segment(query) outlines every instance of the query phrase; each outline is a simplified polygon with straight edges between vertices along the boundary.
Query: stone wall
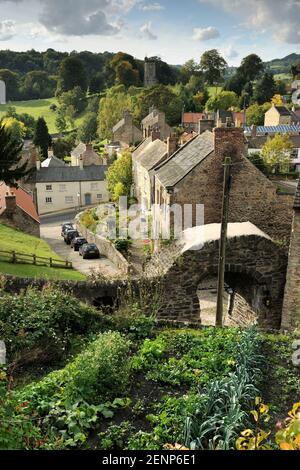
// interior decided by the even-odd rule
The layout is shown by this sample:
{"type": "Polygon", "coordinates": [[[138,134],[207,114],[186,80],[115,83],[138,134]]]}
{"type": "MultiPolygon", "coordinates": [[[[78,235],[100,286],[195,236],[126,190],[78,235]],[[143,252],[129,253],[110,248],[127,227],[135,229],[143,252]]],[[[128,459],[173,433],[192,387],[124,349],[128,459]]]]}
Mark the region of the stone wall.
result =
{"type": "MultiPolygon", "coordinates": [[[[287,255],[281,248],[270,240],[262,237],[252,235],[229,239],[227,244],[226,265],[226,277],[231,277],[231,286],[235,292],[243,297],[251,308],[247,309],[246,316],[250,311],[254,313],[261,328],[280,329],[282,307],[287,261],[287,255]]],[[[219,241],[206,244],[200,251],[189,251],[180,256],[174,252],[168,256],[167,253],[157,255],[147,267],[146,271],[149,276],[156,276],[159,271],[163,272],[162,279],[165,293],[159,317],[167,319],[175,319],[181,321],[200,321],[199,301],[197,291],[199,284],[207,277],[217,275],[218,271],[219,241]]],[[[238,306],[233,311],[235,316],[238,316],[238,306]]]]}
{"type": "Polygon", "coordinates": [[[17,205],[13,213],[9,215],[6,210],[0,217],[0,222],[9,226],[16,229],[33,236],[40,237],[40,223],[36,221],[21,209],[17,205]]]}
{"type": "Polygon", "coordinates": [[[127,275],[129,271],[130,266],[128,262],[120,252],[116,249],[111,241],[103,237],[96,235],[81,224],[80,223],[77,217],[76,224],[77,228],[80,233],[86,238],[89,243],[95,243],[97,246],[101,254],[105,256],[119,269],[122,274],[127,275]]]}
{"type": "MultiPolygon", "coordinates": [[[[243,222],[250,221],[274,239],[282,241],[288,246],[292,220],[293,196],[286,196],[277,195],[275,185],[267,178],[244,156],[245,150],[244,138],[242,129],[236,128],[215,128],[215,152],[209,156],[196,167],[181,181],[176,185],[171,202],[182,205],[187,204],[204,204],[204,224],[221,223],[222,194],[223,190],[224,156],[233,153],[232,160],[232,184],[230,196],[229,222],[243,222]],[[235,146],[233,150],[230,145],[235,146]]],[[[165,198],[169,197],[165,193],[165,198]]]]}
{"type": "Polygon", "coordinates": [[[289,259],[287,273],[287,281],[286,283],[284,300],[281,329],[286,330],[291,330],[300,325],[300,210],[296,209],[294,215],[289,255],[289,259]]]}

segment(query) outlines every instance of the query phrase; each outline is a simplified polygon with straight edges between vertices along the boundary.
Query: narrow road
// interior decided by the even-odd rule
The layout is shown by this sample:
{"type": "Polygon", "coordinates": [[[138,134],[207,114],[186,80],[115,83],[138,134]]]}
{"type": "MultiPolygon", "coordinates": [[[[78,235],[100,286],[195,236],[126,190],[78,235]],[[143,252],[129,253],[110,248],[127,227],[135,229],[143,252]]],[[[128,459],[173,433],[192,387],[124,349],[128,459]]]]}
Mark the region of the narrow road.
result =
{"type": "Polygon", "coordinates": [[[108,278],[115,277],[120,274],[119,269],[108,259],[102,256],[98,259],[83,260],[79,253],[74,251],[69,245],[66,245],[61,235],[61,224],[66,221],[73,222],[77,212],[72,211],[67,213],[45,216],[41,217],[41,238],[45,240],[56,253],[62,258],[72,262],[74,268],[86,275],[90,274],[94,271],[108,278]]]}

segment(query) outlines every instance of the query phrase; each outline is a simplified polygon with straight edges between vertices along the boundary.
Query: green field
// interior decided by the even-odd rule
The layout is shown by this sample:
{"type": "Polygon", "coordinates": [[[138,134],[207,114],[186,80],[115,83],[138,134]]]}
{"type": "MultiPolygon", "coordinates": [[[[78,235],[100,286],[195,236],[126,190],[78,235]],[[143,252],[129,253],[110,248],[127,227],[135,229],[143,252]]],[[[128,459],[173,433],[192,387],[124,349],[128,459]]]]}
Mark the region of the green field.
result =
{"type": "MultiPolygon", "coordinates": [[[[46,242],[36,237],[31,236],[17,230],[15,230],[0,223],[0,249],[4,251],[14,251],[27,254],[35,254],[36,256],[47,257],[55,259],[60,259],[58,255],[54,252],[51,249],[46,242]]],[[[46,267],[29,265],[15,264],[0,261],[0,273],[2,273],[19,276],[60,280],[85,280],[85,276],[75,270],[65,269],[61,269],[46,267]]]]}
{"type": "MultiPolygon", "coordinates": [[[[51,134],[59,132],[58,131],[55,125],[56,113],[50,109],[51,104],[55,103],[54,104],[58,105],[58,102],[56,98],[50,98],[48,99],[22,101],[10,102],[5,105],[0,105],[0,119],[4,116],[6,112],[9,107],[14,107],[18,114],[26,113],[32,116],[36,119],[40,117],[44,117],[47,123],[49,130],[51,134]]],[[[84,115],[75,120],[76,125],[80,124],[84,116],[84,115]]]]}

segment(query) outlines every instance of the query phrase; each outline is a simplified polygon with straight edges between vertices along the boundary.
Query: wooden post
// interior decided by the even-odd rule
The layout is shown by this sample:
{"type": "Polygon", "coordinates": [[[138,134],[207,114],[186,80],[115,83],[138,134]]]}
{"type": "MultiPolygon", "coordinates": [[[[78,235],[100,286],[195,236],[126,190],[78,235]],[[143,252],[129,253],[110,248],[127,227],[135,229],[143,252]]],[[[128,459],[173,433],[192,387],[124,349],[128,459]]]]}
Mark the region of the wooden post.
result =
{"type": "Polygon", "coordinates": [[[52,258],[50,256],[50,267],[52,267],[52,258]]]}
{"type": "Polygon", "coordinates": [[[36,255],[35,254],[31,255],[33,256],[33,264],[36,265],[36,255]]]}
{"type": "Polygon", "coordinates": [[[217,301],[216,322],[216,327],[223,327],[223,299],[224,289],[225,267],[226,248],[227,236],[228,219],[229,209],[229,201],[231,185],[231,158],[226,156],[224,166],[224,179],[223,194],[222,215],[221,230],[220,243],[219,258],[218,281],[217,301]]]}
{"type": "Polygon", "coordinates": [[[16,263],[16,252],[14,251],[12,251],[12,263],[16,263]]]}

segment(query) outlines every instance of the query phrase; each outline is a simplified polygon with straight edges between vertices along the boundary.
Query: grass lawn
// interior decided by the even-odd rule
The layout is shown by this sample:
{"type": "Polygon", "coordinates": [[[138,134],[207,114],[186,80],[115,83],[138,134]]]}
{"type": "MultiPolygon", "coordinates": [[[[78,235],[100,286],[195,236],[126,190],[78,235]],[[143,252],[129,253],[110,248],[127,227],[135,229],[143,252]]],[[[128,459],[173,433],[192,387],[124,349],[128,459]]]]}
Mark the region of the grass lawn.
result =
{"type": "MultiPolygon", "coordinates": [[[[51,249],[46,242],[36,237],[31,236],[17,230],[15,230],[0,223],[0,241],[1,239],[0,249],[4,251],[11,251],[13,250],[20,253],[33,254],[43,257],[51,257],[54,259],[60,259],[58,255],[54,252],[51,249]]],[[[66,269],[60,269],[38,266],[8,263],[4,261],[0,261],[0,272],[13,275],[21,276],[42,278],[62,280],[62,279],[79,280],[85,280],[85,276],[77,271],[66,269]]]]}
{"type": "MultiPolygon", "coordinates": [[[[8,108],[12,106],[16,109],[17,114],[26,113],[32,116],[36,119],[39,117],[44,117],[47,123],[50,133],[57,133],[58,131],[55,125],[56,113],[50,110],[51,103],[58,105],[58,102],[56,98],[51,98],[47,99],[9,102],[5,105],[0,105],[0,118],[4,116],[8,108]]],[[[74,121],[78,125],[83,121],[84,114],[74,121]]]]}

